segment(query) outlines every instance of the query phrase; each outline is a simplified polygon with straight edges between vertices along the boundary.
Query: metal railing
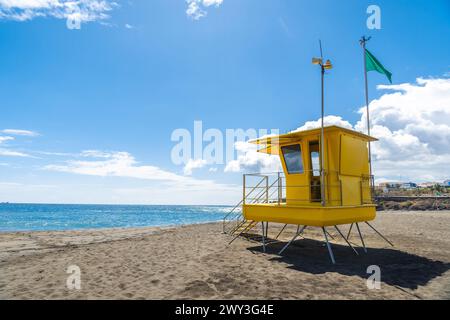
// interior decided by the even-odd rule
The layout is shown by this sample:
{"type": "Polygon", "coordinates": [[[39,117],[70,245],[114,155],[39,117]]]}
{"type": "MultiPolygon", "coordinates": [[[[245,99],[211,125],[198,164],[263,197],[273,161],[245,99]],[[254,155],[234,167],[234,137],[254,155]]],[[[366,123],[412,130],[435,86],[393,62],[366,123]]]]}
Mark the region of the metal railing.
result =
{"type": "MultiPolygon", "coordinates": [[[[257,204],[261,203],[280,204],[289,203],[301,205],[301,204],[322,203],[322,196],[320,180],[320,172],[317,170],[306,172],[315,178],[312,183],[303,185],[289,185],[289,192],[287,188],[286,178],[283,173],[263,174],[246,174],[243,178],[243,200],[241,204],[257,204]],[[249,180],[254,177],[259,178],[257,185],[249,180]],[[303,192],[295,192],[296,189],[303,189],[303,192]],[[297,194],[301,194],[305,197],[298,198],[297,194]],[[259,190],[255,197],[255,190],[259,190]]],[[[338,171],[325,171],[324,174],[325,187],[324,188],[325,192],[323,202],[327,206],[344,206],[343,191],[343,185],[338,171]],[[329,184],[328,181],[334,181],[329,184]]],[[[363,175],[359,177],[360,201],[361,205],[374,203],[374,183],[373,176],[363,175]]]]}
{"type": "MultiPolygon", "coordinates": [[[[258,203],[268,203],[269,196],[269,189],[273,187],[278,181],[273,182],[270,186],[268,183],[269,179],[267,175],[261,175],[251,174],[250,176],[259,176],[260,178],[255,186],[251,187],[249,192],[245,195],[242,200],[225,215],[223,219],[223,232],[226,233],[237,228],[246,221],[242,215],[242,205],[245,204],[245,197],[253,196],[252,200],[247,200],[247,203],[257,204],[258,203]],[[265,182],[266,186],[262,186],[265,182]]],[[[246,182],[245,180],[247,175],[244,175],[244,186],[246,182]]]]}
{"type": "MultiPolygon", "coordinates": [[[[284,174],[280,172],[267,174],[247,174],[243,175],[243,191],[242,200],[225,215],[223,219],[223,233],[229,233],[238,228],[245,222],[242,212],[242,206],[248,204],[275,204],[282,205],[288,202],[292,204],[303,205],[314,203],[320,204],[322,201],[321,196],[320,171],[313,170],[308,172],[314,179],[311,184],[301,185],[289,185],[289,193],[287,189],[286,178],[284,174]],[[287,197],[297,193],[292,191],[296,189],[308,189],[297,194],[305,194],[304,198],[287,197]]],[[[323,203],[327,206],[344,206],[342,182],[338,171],[324,171],[325,182],[325,195],[323,203]],[[334,183],[327,183],[327,181],[334,181],[334,183]]],[[[361,205],[374,203],[374,180],[373,176],[364,175],[359,177],[360,201],[361,205]]]]}

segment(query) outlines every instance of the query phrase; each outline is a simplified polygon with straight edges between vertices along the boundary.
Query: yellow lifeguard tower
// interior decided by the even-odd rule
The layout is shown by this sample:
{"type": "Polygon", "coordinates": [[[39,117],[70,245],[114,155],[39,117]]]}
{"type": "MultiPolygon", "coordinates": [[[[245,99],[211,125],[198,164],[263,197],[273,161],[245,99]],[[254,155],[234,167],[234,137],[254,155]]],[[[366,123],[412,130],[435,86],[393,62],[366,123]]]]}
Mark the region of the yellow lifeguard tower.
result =
{"type": "Polygon", "coordinates": [[[264,137],[250,142],[259,146],[259,152],[279,156],[284,173],[266,174],[247,174],[243,176],[243,194],[241,202],[224,217],[223,231],[234,236],[230,244],[240,236],[247,233],[261,223],[263,250],[265,250],[269,222],[285,224],[275,241],[289,224],[298,226],[294,237],[285,245],[280,254],[308,227],[321,227],[331,259],[334,265],[335,259],[328,239],[330,235],[325,228],[333,227],[353,250],[358,255],[357,251],[348,240],[352,227],[356,225],[362,246],[366,250],[359,223],[365,223],[390,244],[393,245],[368,222],[376,219],[376,206],[373,200],[373,188],[374,184],[370,162],[370,143],[378,140],[368,135],[338,126],[324,126],[323,80],[325,71],[333,68],[330,61],[323,63],[323,58],[313,58],[313,64],[321,65],[322,77],[322,124],[320,128],[293,132],[281,135],[264,137]],[[339,225],[350,225],[347,237],[339,230],[339,225]]]}
{"type": "Polygon", "coordinates": [[[372,200],[373,178],[370,174],[368,144],[376,139],[362,133],[337,126],[328,126],[322,128],[295,132],[277,136],[271,136],[251,141],[250,142],[260,146],[259,152],[280,156],[283,173],[267,174],[244,174],[243,179],[243,198],[241,202],[224,221],[224,232],[235,235],[234,239],[256,227],[258,223],[262,223],[264,251],[269,222],[285,224],[284,228],[290,224],[298,226],[297,232],[292,240],[281,250],[280,254],[308,227],[318,227],[322,228],[332,262],[336,263],[328,238],[329,234],[325,227],[332,227],[337,230],[351,248],[357,252],[337,226],[344,225],[356,225],[365,251],[366,249],[358,223],[365,222],[381,236],[368,222],[376,218],[376,206],[372,200]],[[230,220],[234,222],[229,230],[225,228],[230,220]],[[242,215],[237,211],[238,207],[242,207],[242,215]],[[321,143],[321,134],[323,134],[323,147],[321,143]]]}
{"type": "Polygon", "coordinates": [[[270,176],[264,176],[265,184],[255,189],[267,188],[265,196],[269,196],[262,204],[259,198],[252,198],[253,193],[248,192],[255,187],[247,182],[249,176],[244,174],[244,181],[243,214],[246,220],[261,222],[268,221],[289,224],[323,227],[375,220],[376,208],[372,201],[372,178],[369,173],[368,150],[368,142],[377,140],[364,134],[336,126],[324,127],[323,170],[321,164],[320,129],[302,131],[256,140],[251,142],[264,147],[258,151],[280,156],[284,174],[276,175],[276,185],[270,184],[270,176]],[[278,188],[275,199],[272,195],[274,188],[278,188]]]}

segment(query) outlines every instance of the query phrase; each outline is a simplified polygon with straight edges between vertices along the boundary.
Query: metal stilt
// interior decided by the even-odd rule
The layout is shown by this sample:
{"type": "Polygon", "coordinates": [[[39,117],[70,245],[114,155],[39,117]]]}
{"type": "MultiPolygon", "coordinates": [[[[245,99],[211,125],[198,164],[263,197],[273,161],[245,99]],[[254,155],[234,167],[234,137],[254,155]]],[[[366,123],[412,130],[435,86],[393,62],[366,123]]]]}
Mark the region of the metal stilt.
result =
{"type": "MultiPolygon", "coordinates": [[[[297,232],[291,240],[282,248],[278,254],[281,255],[289,246],[297,237],[301,235],[306,228],[308,226],[304,226],[301,230],[297,232]]],[[[300,226],[299,225],[297,230],[299,230],[300,226]]]]}
{"type": "Polygon", "coordinates": [[[336,229],[341,236],[346,242],[349,246],[356,254],[356,255],[360,255],[359,254],[357,251],[345,237],[337,226],[335,226],[336,229]]]}
{"type": "Polygon", "coordinates": [[[278,240],[279,237],[288,225],[289,224],[285,224],[284,226],[278,234],[275,239],[276,240],[278,240]]]}
{"type": "Polygon", "coordinates": [[[382,238],[392,246],[394,247],[394,244],[391,242],[378,231],[370,224],[366,221],[365,223],[373,230],[382,238]]]}
{"type": "Polygon", "coordinates": [[[332,235],[327,231],[326,231],[328,236],[333,240],[335,240],[334,236],[332,235]]]}
{"type": "Polygon", "coordinates": [[[265,237],[265,230],[266,230],[264,226],[264,222],[260,222],[262,223],[262,238],[263,250],[264,254],[266,252],[265,237]]]}
{"type": "Polygon", "coordinates": [[[323,233],[325,237],[326,243],[329,253],[332,263],[334,264],[336,263],[335,260],[331,247],[330,243],[329,243],[327,235],[327,231],[326,231],[325,227],[322,227],[323,233]]]}
{"type": "Polygon", "coordinates": [[[357,230],[360,237],[363,248],[365,253],[367,253],[367,250],[363,239],[362,234],[360,230],[359,225],[360,224],[356,223],[357,230]]]}
{"type": "Polygon", "coordinates": [[[353,222],[350,226],[350,228],[347,235],[346,239],[349,240],[351,233],[354,223],[353,222]]]}

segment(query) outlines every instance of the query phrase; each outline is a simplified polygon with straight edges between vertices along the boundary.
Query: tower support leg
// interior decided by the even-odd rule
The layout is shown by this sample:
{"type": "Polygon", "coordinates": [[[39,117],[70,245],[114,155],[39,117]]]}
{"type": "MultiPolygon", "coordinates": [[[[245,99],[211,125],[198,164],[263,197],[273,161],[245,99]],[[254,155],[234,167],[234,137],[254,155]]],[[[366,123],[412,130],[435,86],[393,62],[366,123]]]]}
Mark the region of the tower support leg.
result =
{"type": "Polygon", "coordinates": [[[263,248],[263,252],[266,252],[265,235],[265,233],[266,229],[264,225],[264,222],[260,222],[262,223],[262,240],[263,248]]]}
{"type": "Polygon", "coordinates": [[[280,236],[287,226],[289,224],[285,224],[284,226],[278,234],[275,239],[276,240],[278,240],[279,236],[280,236]]]}
{"type": "Polygon", "coordinates": [[[373,230],[383,239],[393,247],[394,247],[394,244],[385,237],[378,231],[368,222],[366,221],[365,223],[373,230]]]}
{"type": "Polygon", "coordinates": [[[346,242],[349,246],[355,253],[356,255],[360,255],[359,254],[357,251],[346,238],[344,235],[336,225],[335,227],[336,229],[341,236],[346,242]]]}
{"type": "Polygon", "coordinates": [[[362,234],[360,230],[359,225],[360,224],[356,223],[357,230],[360,238],[361,240],[362,245],[365,253],[367,253],[367,251],[364,241],[362,234]]]}
{"type": "Polygon", "coordinates": [[[331,246],[328,240],[327,233],[327,232],[325,228],[326,227],[322,227],[323,232],[326,242],[326,243],[330,257],[331,260],[334,265],[336,263],[335,260],[331,246]]]}
{"type": "Polygon", "coordinates": [[[333,240],[335,240],[334,236],[327,231],[326,231],[328,236],[333,240]]]}
{"type": "Polygon", "coordinates": [[[295,239],[303,233],[307,226],[302,226],[304,227],[300,229],[300,225],[299,227],[298,225],[297,232],[291,240],[282,248],[278,254],[281,255],[289,246],[295,239]]]}
{"type": "Polygon", "coordinates": [[[351,232],[354,224],[353,222],[350,226],[346,239],[349,240],[350,238],[351,232]]]}

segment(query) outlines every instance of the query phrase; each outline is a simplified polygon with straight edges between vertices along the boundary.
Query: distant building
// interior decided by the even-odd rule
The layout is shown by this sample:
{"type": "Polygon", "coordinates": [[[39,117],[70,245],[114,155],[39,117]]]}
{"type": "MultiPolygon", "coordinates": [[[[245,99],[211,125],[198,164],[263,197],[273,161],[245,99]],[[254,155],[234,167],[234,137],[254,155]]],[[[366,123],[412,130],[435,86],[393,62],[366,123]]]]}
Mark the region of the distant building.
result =
{"type": "Polygon", "coordinates": [[[392,190],[398,189],[401,187],[402,183],[398,182],[383,182],[378,185],[379,189],[380,189],[385,193],[387,193],[392,190]]]}
{"type": "Polygon", "coordinates": [[[402,183],[398,182],[384,182],[379,184],[379,187],[385,189],[399,189],[401,187],[402,183]]]}
{"type": "Polygon", "coordinates": [[[402,183],[400,187],[401,189],[408,190],[416,189],[418,187],[416,183],[410,182],[406,182],[408,183],[402,183]]]}
{"type": "Polygon", "coordinates": [[[423,188],[429,188],[433,187],[437,185],[440,185],[440,183],[436,182],[424,182],[426,183],[422,183],[418,184],[418,187],[423,188]]]}

